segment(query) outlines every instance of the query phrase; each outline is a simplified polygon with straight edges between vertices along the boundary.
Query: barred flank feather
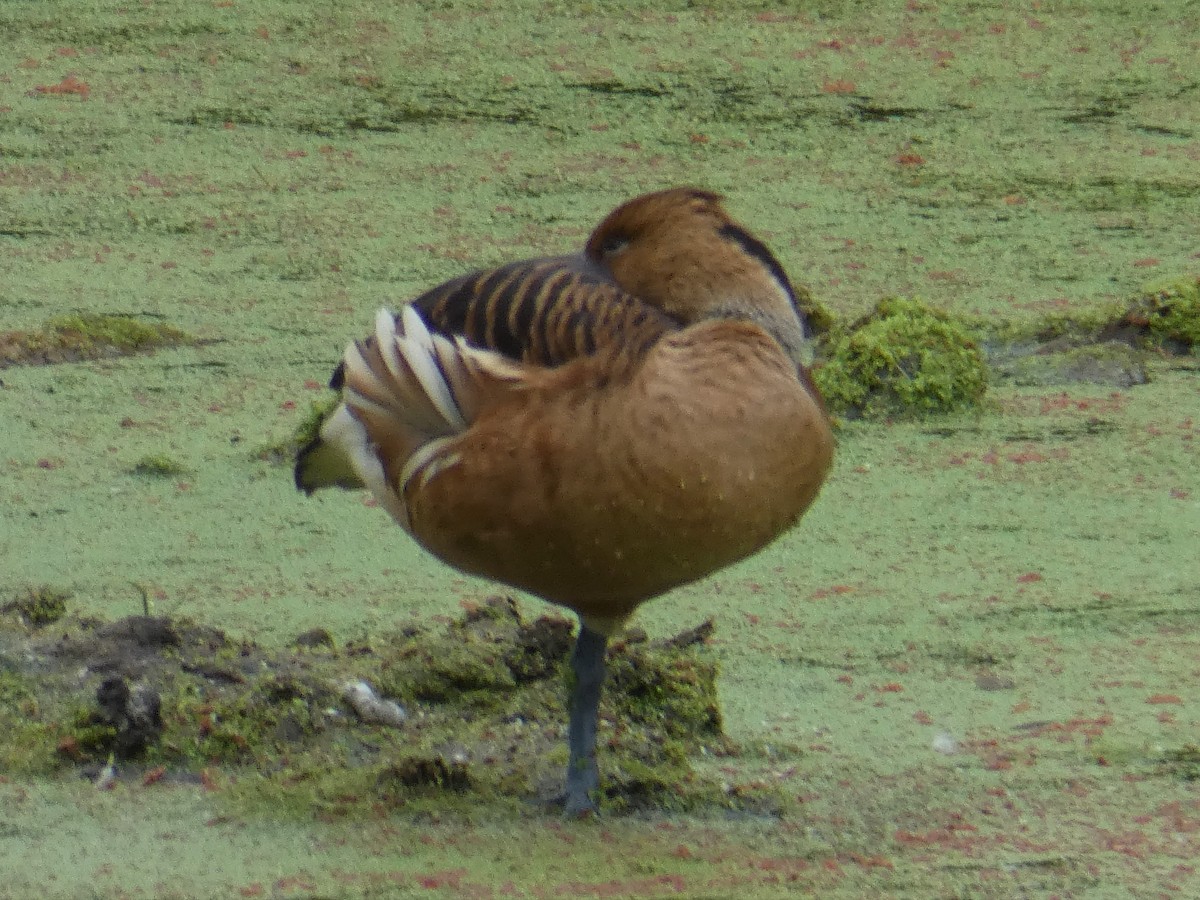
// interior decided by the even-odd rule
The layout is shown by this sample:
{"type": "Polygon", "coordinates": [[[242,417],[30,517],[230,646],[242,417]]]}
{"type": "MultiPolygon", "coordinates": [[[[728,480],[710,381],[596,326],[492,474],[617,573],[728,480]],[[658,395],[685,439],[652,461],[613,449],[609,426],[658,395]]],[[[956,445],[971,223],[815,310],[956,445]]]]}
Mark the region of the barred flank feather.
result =
{"type": "MultiPolygon", "coordinates": [[[[398,317],[384,308],[378,311],[373,339],[351,343],[345,351],[342,378],[343,402],[323,424],[318,441],[304,452],[297,465],[297,483],[311,493],[310,485],[336,471],[336,486],[367,486],[405,528],[411,527],[403,496],[411,478],[431,476],[427,468],[449,439],[468,429],[484,396],[491,397],[519,382],[524,369],[492,352],[470,347],[462,338],[454,340],[430,332],[418,311],[407,305],[398,317]],[[332,461],[341,458],[349,464],[338,467],[332,461]]],[[[447,459],[440,459],[436,470],[445,469],[447,459]]]]}

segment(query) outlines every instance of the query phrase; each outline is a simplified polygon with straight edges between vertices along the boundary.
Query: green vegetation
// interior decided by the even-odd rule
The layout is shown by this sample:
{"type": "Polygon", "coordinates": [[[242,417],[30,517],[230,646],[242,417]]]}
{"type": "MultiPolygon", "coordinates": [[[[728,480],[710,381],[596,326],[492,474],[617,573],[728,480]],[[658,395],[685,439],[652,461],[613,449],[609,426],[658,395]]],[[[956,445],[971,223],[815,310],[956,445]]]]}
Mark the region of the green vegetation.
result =
{"type": "Polygon", "coordinates": [[[831,410],[851,418],[876,418],[944,413],[976,405],[986,392],[988,378],[984,358],[965,328],[946,313],[933,309],[919,299],[893,298],[882,300],[871,314],[830,337],[827,361],[813,375],[831,410]]]}
{"type": "Polygon", "coordinates": [[[187,465],[166,454],[160,453],[143,456],[130,470],[133,475],[161,478],[175,478],[191,474],[192,470],[187,465]]]}
{"type": "Polygon", "coordinates": [[[0,612],[16,613],[31,628],[40,628],[57,621],[65,615],[71,592],[50,586],[43,585],[27,588],[11,601],[0,607],[0,612]]]}
{"type": "MultiPolygon", "coordinates": [[[[515,804],[537,795],[541,784],[559,782],[571,624],[558,616],[523,622],[512,600],[495,598],[439,629],[406,629],[373,645],[351,644],[343,654],[328,648],[268,650],[183,621],[137,616],[111,623],[73,621],[61,624],[53,644],[35,644],[34,653],[70,646],[62,671],[51,671],[40,688],[12,666],[0,694],[21,709],[39,711],[34,745],[28,726],[16,731],[24,749],[0,749],[16,773],[43,772],[56,767],[95,767],[114,755],[117,763],[198,776],[207,766],[258,775],[244,798],[285,808],[325,809],[333,796],[342,812],[380,802],[399,807],[469,793],[472,803],[515,804]],[[359,724],[339,685],[363,680],[417,712],[398,728],[359,724]],[[60,692],[80,660],[133,659],[142,678],[131,689],[120,679],[97,679],[81,692],[60,692]],[[112,704],[114,693],[143,698],[152,696],[162,720],[112,704]],[[371,763],[358,759],[367,741],[386,750],[371,763]]],[[[616,726],[604,749],[605,805],[609,810],[690,808],[761,801],[761,791],[730,800],[714,782],[694,774],[688,760],[704,745],[732,756],[737,748],[723,736],[716,692],[716,665],[694,650],[712,624],[699,633],[657,644],[623,642],[612,650],[612,682],[605,695],[604,716],[616,726]]]]}
{"type": "Polygon", "coordinates": [[[0,767],[0,771],[31,776],[43,776],[53,774],[59,767],[53,752],[57,729],[44,718],[38,695],[38,682],[34,677],[21,671],[17,661],[0,652],[0,767]]]}
{"type": "Polygon", "coordinates": [[[793,286],[796,296],[796,305],[805,318],[808,330],[813,337],[821,338],[828,334],[836,325],[836,317],[829,307],[818,300],[807,286],[798,284],[793,286]]]}
{"type": "Polygon", "coordinates": [[[325,393],[319,399],[311,401],[308,412],[300,421],[288,437],[258,447],[252,454],[254,458],[277,466],[290,465],[294,462],[298,451],[304,448],[316,438],[325,419],[336,407],[340,401],[340,395],[336,393],[325,393]]]}
{"type": "Polygon", "coordinates": [[[148,323],[131,316],[81,313],[52,318],[47,324],[46,331],[57,336],[59,340],[72,345],[81,352],[94,351],[110,348],[122,352],[132,352],[164,346],[172,346],[188,342],[192,340],[186,333],[168,325],[157,323],[148,323]]]}
{"type": "Polygon", "coordinates": [[[1133,302],[1125,314],[1122,323],[1144,329],[1153,344],[1175,352],[1188,353],[1200,345],[1200,277],[1190,276],[1148,286],[1133,302]]]}
{"type": "Polygon", "coordinates": [[[0,333],[0,368],[15,365],[42,365],[91,359],[108,356],[119,356],[193,343],[195,339],[181,330],[165,324],[145,322],[132,316],[86,313],[52,317],[41,329],[29,331],[11,331],[0,333]]]}
{"type": "Polygon", "coordinates": [[[1177,748],[1163,751],[1159,757],[1159,771],[1164,774],[1169,774],[1188,782],[1200,781],[1200,747],[1195,744],[1186,744],[1177,748]]]}
{"type": "Polygon", "coordinates": [[[1126,388],[1147,383],[1150,378],[1145,351],[1134,348],[1124,343],[1112,341],[1075,347],[1054,352],[1027,353],[1008,360],[997,360],[993,365],[993,370],[1021,385],[1044,386],[1079,384],[1098,384],[1126,388]]]}

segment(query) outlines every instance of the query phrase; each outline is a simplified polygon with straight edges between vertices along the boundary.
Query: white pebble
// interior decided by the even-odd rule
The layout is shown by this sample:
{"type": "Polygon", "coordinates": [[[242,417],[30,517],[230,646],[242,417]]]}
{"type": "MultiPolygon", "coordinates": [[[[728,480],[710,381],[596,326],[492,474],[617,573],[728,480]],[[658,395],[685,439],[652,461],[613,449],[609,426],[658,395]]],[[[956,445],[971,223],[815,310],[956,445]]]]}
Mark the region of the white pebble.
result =
{"type": "Polygon", "coordinates": [[[101,770],[93,783],[96,790],[108,790],[112,789],[116,782],[116,771],[113,754],[109,754],[107,763],[101,770]]]}
{"type": "Polygon", "coordinates": [[[945,755],[953,755],[959,753],[959,743],[952,735],[947,732],[940,732],[932,739],[932,749],[936,752],[945,755]]]}
{"type": "Polygon", "coordinates": [[[407,715],[404,709],[396,702],[378,697],[366,681],[347,682],[343,687],[342,696],[362,721],[371,724],[379,724],[391,727],[400,727],[406,722],[407,715]]]}

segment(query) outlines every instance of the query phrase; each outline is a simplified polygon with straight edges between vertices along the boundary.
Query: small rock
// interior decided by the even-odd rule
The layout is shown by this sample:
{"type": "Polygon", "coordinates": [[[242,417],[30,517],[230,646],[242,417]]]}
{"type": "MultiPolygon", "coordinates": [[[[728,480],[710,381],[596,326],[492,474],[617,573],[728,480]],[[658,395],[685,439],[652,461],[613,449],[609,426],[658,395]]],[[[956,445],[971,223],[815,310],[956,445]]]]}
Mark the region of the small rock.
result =
{"type": "Polygon", "coordinates": [[[936,752],[945,755],[956,755],[959,751],[959,741],[947,732],[940,732],[932,739],[932,749],[936,752]]]}
{"type": "Polygon", "coordinates": [[[407,714],[403,708],[394,701],[378,697],[366,681],[348,682],[343,686],[342,696],[362,721],[369,724],[379,724],[391,727],[401,727],[407,719],[407,714]]]}
{"type": "Polygon", "coordinates": [[[1014,680],[1008,677],[995,675],[990,673],[984,673],[977,676],[975,680],[976,687],[981,690],[990,691],[1002,691],[1011,690],[1016,687],[1014,680]]]}

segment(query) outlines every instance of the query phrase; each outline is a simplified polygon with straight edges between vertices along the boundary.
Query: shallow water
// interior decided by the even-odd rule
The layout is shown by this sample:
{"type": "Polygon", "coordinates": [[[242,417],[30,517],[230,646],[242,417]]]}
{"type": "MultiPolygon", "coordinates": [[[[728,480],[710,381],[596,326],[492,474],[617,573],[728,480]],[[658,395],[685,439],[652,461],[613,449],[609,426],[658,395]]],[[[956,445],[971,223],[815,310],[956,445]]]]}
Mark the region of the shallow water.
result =
{"type": "MultiPolygon", "coordinates": [[[[0,329],[31,327],[70,309],[159,316],[208,342],[148,356],[0,372],[0,588],[48,583],[73,589],[78,610],[114,618],[141,611],[145,590],[158,613],[188,616],[273,645],[320,625],[344,641],[404,619],[446,615],[491,590],[430,560],[355,494],[306,499],[254,450],[285,437],[317,396],[343,344],[370,324],[373,310],[469,267],[576,247],[604,210],[641,190],[688,181],[726,192],[732,211],[769,240],[792,275],[842,318],[860,315],[885,293],[916,293],[949,310],[1020,321],[1096,308],[1156,278],[1199,271],[1200,11],[1182,0],[1135,14],[1119,3],[946,6],[824,2],[793,15],[783,5],[622,3],[618,9],[549,3],[337,3],[93,3],[84,17],[52,2],[8,2],[0,17],[0,329]],[[190,472],[160,481],[129,474],[146,454],[168,454],[190,472]]],[[[11,896],[291,896],[401,892],[634,895],[704,892],[1010,896],[1018,892],[1098,896],[1200,891],[1193,867],[1200,824],[1197,789],[1162,758],[1196,742],[1200,511],[1195,362],[1156,362],[1146,387],[1037,389],[996,384],[983,414],[924,424],[846,426],[834,475],[802,528],[756,559],[646,607],[639,623],[663,635],[715,615],[726,731],[766,761],[733,761],[730,780],[777,779],[804,797],[801,812],[782,821],[632,820],[565,826],[553,820],[417,823],[399,818],[332,824],[238,817],[223,808],[219,789],[7,780],[0,784],[0,870],[18,872],[11,896]]]]}

